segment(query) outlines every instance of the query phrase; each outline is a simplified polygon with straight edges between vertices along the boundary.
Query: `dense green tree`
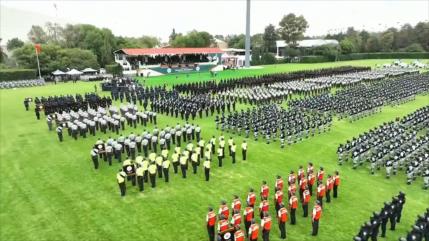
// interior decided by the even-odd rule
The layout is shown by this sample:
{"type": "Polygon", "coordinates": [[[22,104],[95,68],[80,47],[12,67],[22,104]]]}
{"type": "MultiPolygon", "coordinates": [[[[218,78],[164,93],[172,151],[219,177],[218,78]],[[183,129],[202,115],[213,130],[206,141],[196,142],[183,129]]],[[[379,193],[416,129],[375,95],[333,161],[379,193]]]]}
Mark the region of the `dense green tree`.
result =
{"type": "Polygon", "coordinates": [[[419,22],[414,28],[414,30],[416,41],[417,42],[426,50],[424,51],[429,51],[429,22],[419,22]]]}
{"type": "Polygon", "coordinates": [[[171,45],[174,47],[209,47],[213,42],[213,36],[211,35],[207,32],[203,31],[199,32],[199,31],[194,30],[185,35],[177,35],[175,39],[172,41],[171,45]]]}
{"type": "Polygon", "coordinates": [[[371,35],[366,44],[366,50],[369,52],[379,52],[381,49],[381,47],[379,39],[376,35],[371,35]]]}
{"type": "Polygon", "coordinates": [[[24,42],[17,38],[13,38],[9,40],[8,41],[6,46],[7,50],[11,51],[11,50],[22,47],[24,44],[24,42]]]}
{"type": "Polygon", "coordinates": [[[296,45],[298,40],[302,39],[307,28],[308,28],[308,24],[306,20],[302,15],[298,16],[292,13],[289,14],[284,16],[279,23],[280,28],[279,29],[279,35],[280,33],[282,39],[286,41],[286,43],[287,43],[294,46],[296,45]]]}
{"type": "Polygon", "coordinates": [[[44,44],[48,42],[48,36],[42,27],[37,25],[32,25],[32,26],[28,34],[27,35],[30,41],[34,43],[44,44]]]}
{"type": "Polygon", "coordinates": [[[386,30],[388,31],[383,32],[380,37],[381,46],[381,50],[385,52],[388,52],[392,51],[393,47],[394,39],[394,32],[391,30],[386,30]]]}
{"type": "Polygon", "coordinates": [[[235,48],[244,49],[245,47],[245,35],[243,34],[239,34],[241,35],[227,35],[225,39],[228,44],[228,47],[231,48],[235,48]]]}
{"type": "Polygon", "coordinates": [[[418,43],[414,43],[408,46],[404,49],[407,52],[423,52],[425,51],[423,47],[418,43]]]}
{"type": "Polygon", "coordinates": [[[264,29],[263,38],[263,47],[269,52],[275,52],[276,50],[276,40],[280,39],[274,25],[270,24],[264,29]]]}

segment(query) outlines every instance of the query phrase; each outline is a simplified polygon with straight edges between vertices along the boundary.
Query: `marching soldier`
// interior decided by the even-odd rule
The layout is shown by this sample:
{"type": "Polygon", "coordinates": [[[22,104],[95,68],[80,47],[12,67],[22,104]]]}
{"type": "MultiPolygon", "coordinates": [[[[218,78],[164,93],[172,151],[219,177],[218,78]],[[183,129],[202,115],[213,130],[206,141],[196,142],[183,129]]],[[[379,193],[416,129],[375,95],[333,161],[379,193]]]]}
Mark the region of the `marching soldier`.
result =
{"type": "Polygon", "coordinates": [[[174,173],[177,174],[178,172],[179,160],[180,154],[179,156],[180,150],[178,152],[176,149],[175,153],[172,154],[172,161],[174,173]]]}
{"type": "Polygon", "coordinates": [[[206,181],[209,181],[210,173],[210,166],[211,162],[206,158],[203,164],[204,168],[205,178],[206,181]]]}
{"type": "Polygon", "coordinates": [[[169,182],[169,175],[170,161],[167,159],[163,161],[162,164],[163,172],[166,184],[167,183],[169,182]]]}
{"type": "Polygon", "coordinates": [[[256,200],[256,194],[254,192],[253,188],[250,188],[249,193],[248,193],[246,201],[248,205],[249,206],[253,208],[254,208],[254,207],[256,200]]]}
{"type": "Polygon", "coordinates": [[[329,203],[330,203],[331,199],[331,194],[330,196],[331,191],[333,188],[334,184],[334,180],[332,176],[330,175],[328,175],[328,177],[326,185],[326,202],[329,203]]]}
{"type": "Polygon", "coordinates": [[[220,215],[220,219],[218,223],[218,235],[221,235],[219,234],[225,231],[229,228],[229,223],[227,219],[224,215],[220,215]]]}
{"type": "Polygon", "coordinates": [[[253,220],[252,219],[252,223],[250,227],[249,228],[249,241],[257,241],[259,233],[259,225],[253,220]]]}
{"type": "Polygon", "coordinates": [[[298,200],[294,193],[292,193],[292,196],[290,198],[289,203],[291,219],[291,224],[294,225],[296,224],[296,210],[298,206],[298,200]]]}
{"type": "Polygon", "coordinates": [[[227,220],[229,216],[229,209],[227,205],[226,206],[226,201],[222,200],[220,204],[220,206],[218,212],[219,215],[223,215],[227,220]]]}
{"type": "Polygon", "coordinates": [[[337,198],[338,196],[338,188],[340,184],[340,179],[339,172],[337,171],[335,171],[335,174],[333,178],[334,179],[333,194],[333,198],[337,198]]]}
{"type": "Polygon", "coordinates": [[[239,228],[241,224],[241,218],[242,218],[240,214],[240,211],[238,210],[233,210],[233,214],[231,218],[231,223],[234,228],[239,228]]]}
{"type": "Polygon", "coordinates": [[[277,213],[280,208],[280,204],[282,204],[283,198],[283,192],[279,189],[276,188],[276,191],[274,199],[275,201],[275,209],[277,213]]]}
{"type": "Polygon", "coordinates": [[[180,166],[182,174],[182,177],[185,178],[186,178],[187,164],[187,159],[186,155],[182,154],[182,156],[180,158],[180,166]]]}
{"type": "Polygon", "coordinates": [[[245,241],[245,238],[244,233],[240,228],[240,226],[238,226],[237,225],[236,230],[234,234],[234,241],[245,241]]]}
{"type": "Polygon", "coordinates": [[[120,168],[116,176],[117,180],[119,186],[120,192],[121,197],[125,196],[126,192],[126,186],[125,181],[126,173],[121,169],[120,168]]]}
{"type": "Polygon", "coordinates": [[[251,204],[247,204],[247,206],[244,211],[243,216],[244,214],[244,221],[246,233],[246,235],[247,237],[249,232],[249,228],[251,225],[251,221],[253,220],[254,216],[254,210],[252,206],[249,205],[251,204]]]}
{"type": "Polygon", "coordinates": [[[313,173],[311,172],[309,173],[308,174],[308,181],[307,183],[310,194],[311,195],[313,195],[313,186],[315,182],[315,177],[313,173]]]}
{"type": "Polygon", "coordinates": [[[280,238],[282,239],[286,239],[286,223],[288,219],[288,212],[286,208],[285,208],[283,203],[280,204],[280,209],[277,211],[278,223],[280,231],[280,238]]]}
{"type": "Polygon", "coordinates": [[[303,217],[307,217],[308,215],[308,204],[310,200],[311,196],[309,191],[307,187],[306,187],[304,191],[303,192],[302,204],[303,210],[303,217]]]}
{"type": "Polygon", "coordinates": [[[326,189],[325,185],[321,182],[319,180],[319,184],[317,188],[317,199],[319,202],[321,207],[322,205],[323,207],[323,199],[325,195],[326,191],[326,189]]]}
{"type": "Polygon", "coordinates": [[[267,181],[262,181],[261,189],[260,194],[261,200],[268,199],[269,193],[269,188],[266,182],[267,181]]]}
{"type": "Polygon", "coordinates": [[[155,163],[156,162],[151,162],[148,168],[149,176],[151,184],[151,187],[154,188],[156,187],[156,175],[157,167],[155,163]]]}
{"type": "Polygon", "coordinates": [[[144,191],[144,170],[142,166],[142,165],[139,164],[136,170],[137,180],[137,182],[139,189],[140,192],[144,191]]]}
{"type": "Polygon", "coordinates": [[[235,164],[236,160],[236,145],[237,144],[233,143],[230,148],[230,155],[232,159],[232,163],[235,164]]]}
{"type": "Polygon", "coordinates": [[[262,220],[261,221],[262,233],[263,241],[269,241],[269,235],[271,227],[272,221],[270,215],[269,216],[268,212],[264,212],[264,216],[262,220]]]}
{"type": "Polygon", "coordinates": [[[158,178],[162,178],[163,177],[162,172],[162,164],[163,160],[162,156],[158,156],[155,158],[155,162],[157,167],[158,178]]]}
{"type": "Polygon", "coordinates": [[[113,148],[109,143],[107,146],[106,144],[105,153],[106,157],[110,167],[112,164],[113,152],[113,148]]]}
{"type": "Polygon", "coordinates": [[[213,208],[209,207],[208,209],[208,213],[206,217],[207,229],[208,231],[209,241],[215,241],[215,231],[216,215],[213,210],[213,208]]]}
{"type": "Polygon", "coordinates": [[[231,205],[232,210],[235,211],[239,211],[240,213],[241,209],[241,202],[238,196],[236,195],[234,195],[234,197],[233,201],[231,205]]]}
{"type": "Polygon", "coordinates": [[[231,136],[228,140],[229,155],[230,156],[232,156],[232,149],[231,149],[234,142],[231,136]]]}
{"type": "Polygon", "coordinates": [[[313,207],[312,220],[312,236],[317,236],[318,232],[319,225],[319,221],[321,217],[322,212],[322,208],[319,201],[316,201],[316,204],[314,208],[313,207]]]}
{"type": "Polygon", "coordinates": [[[241,146],[242,150],[242,154],[243,160],[244,161],[246,160],[247,150],[247,144],[246,140],[243,140],[243,142],[241,146]]]}
{"type": "Polygon", "coordinates": [[[194,151],[191,155],[191,162],[193,169],[193,173],[196,174],[197,172],[198,163],[198,159],[199,155],[195,152],[194,151]]]}
{"type": "Polygon", "coordinates": [[[426,169],[423,174],[423,176],[424,184],[423,189],[427,190],[429,187],[429,168],[426,168],[426,169]]]}
{"type": "Polygon", "coordinates": [[[218,149],[217,148],[218,158],[218,166],[221,167],[222,167],[222,161],[224,152],[222,147],[220,145],[218,149]]]}
{"type": "Polygon", "coordinates": [[[267,199],[265,198],[263,199],[262,200],[259,207],[260,214],[260,218],[263,219],[264,215],[263,217],[264,212],[268,212],[269,210],[269,203],[267,199]]]}
{"type": "Polygon", "coordinates": [[[275,190],[281,190],[282,192],[283,188],[283,184],[284,184],[282,177],[279,175],[277,175],[277,177],[275,181],[275,190]]]}
{"type": "Polygon", "coordinates": [[[56,129],[57,134],[60,142],[64,141],[63,140],[63,136],[62,129],[64,129],[60,126],[59,125],[56,129]]]}
{"type": "Polygon", "coordinates": [[[91,158],[93,162],[95,170],[96,168],[97,170],[99,166],[98,155],[98,150],[97,148],[93,148],[90,153],[91,154],[91,158]]]}

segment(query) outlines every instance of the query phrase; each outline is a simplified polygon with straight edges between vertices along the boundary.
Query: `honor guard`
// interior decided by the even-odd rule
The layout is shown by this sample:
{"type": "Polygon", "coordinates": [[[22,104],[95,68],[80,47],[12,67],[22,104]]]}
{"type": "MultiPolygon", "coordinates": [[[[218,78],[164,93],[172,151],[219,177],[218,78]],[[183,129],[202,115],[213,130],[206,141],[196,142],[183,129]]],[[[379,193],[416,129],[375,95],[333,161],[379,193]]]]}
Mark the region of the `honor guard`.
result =
{"type": "Polygon", "coordinates": [[[333,198],[337,198],[338,196],[338,188],[340,184],[340,176],[338,171],[335,171],[335,175],[333,177],[334,182],[333,191],[333,198]]]}
{"type": "Polygon", "coordinates": [[[249,241],[257,241],[259,233],[259,226],[253,219],[251,223],[251,227],[250,225],[248,233],[249,235],[249,241]]]}
{"type": "Polygon", "coordinates": [[[249,228],[254,217],[254,211],[253,207],[248,204],[247,203],[247,207],[245,208],[243,213],[244,219],[245,228],[246,232],[246,237],[249,232],[249,228]]]}
{"type": "Polygon", "coordinates": [[[271,229],[272,221],[270,215],[269,216],[268,212],[264,212],[264,216],[262,220],[261,221],[262,233],[263,241],[269,241],[269,234],[271,229]]]}
{"type": "Polygon", "coordinates": [[[291,224],[294,225],[296,224],[296,210],[298,207],[298,199],[293,192],[292,195],[289,200],[289,204],[291,220],[291,224]]]}
{"type": "Polygon", "coordinates": [[[166,184],[167,183],[169,182],[169,175],[170,161],[167,159],[165,159],[162,163],[162,168],[166,184]]]}
{"type": "Polygon", "coordinates": [[[215,241],[215,231],[216,215],[213,210],[213,208],[209,207],[208,209],[208,213],[206,216],[207,229],[209,238],[209,241],[215,241]]]}
{"type": "Polygon", "coordinates": [[[126,190],[125,177],[127,176],[125,172],[121,169],[119,169],[119,170],[116,177],[119,187],[120,191],[120,194],[122,197],[125,196],[126,192],[126,190]]]}
{"type": "Polygon", "coordinates": [[[303,190],[302,201],[303,213],[303,217],[307,217],[308,215],[308,205],[310,201],[311,196],[309,191],[307,186],[306,188],[305,186],[304,192],[303,190]]]}
{"type": "Polygon", "coordinates": [[[286,239],[286,223],[288,219],[288,212],[286,208],[285,208],[283,203],[280,204],[280,208],[277,212],[278,223],[280,231],[280,238],[282,239],[286,239]]]}
{"type": "Polygon", "coordinates": [[[249,193],[248,193],[246,201],[248,205],[249,206],[253,208],[254,208],[254,207],[256,200],[256,194],[255,194],[253,189],[251,188],[250,187],[249,193]]]}
{"type": "Polygon", "coordinates": [[[157,167],[155,163],[156,162],[152,162],[149,164],[148,171],[151,184],[151,187],[154,188],[156,187],[156,175],[157,167]]]}
{"type": "Polygon", "coordinates": [[[244,162],[246,160],[247,150],[247,144],[246,140],[244,140],[241,146],[242,150],[242,156],[244,162]]]}
{"type": "Polygon", "coordinates": [[[321,217],[322,212],[322,208],[319,202],[320,201],[316,201],[316,204],[313,209],[312,216],[312,236],[317,236],[318,232],[319,225],[319,221],[321,217]]]}
{"type": "Polygon", "coordinates": [[[268,199],[269,193],[269,188],[266,182],[267,181],[262,181],[262,183],[260,193],[261,200],[268,199]]]}

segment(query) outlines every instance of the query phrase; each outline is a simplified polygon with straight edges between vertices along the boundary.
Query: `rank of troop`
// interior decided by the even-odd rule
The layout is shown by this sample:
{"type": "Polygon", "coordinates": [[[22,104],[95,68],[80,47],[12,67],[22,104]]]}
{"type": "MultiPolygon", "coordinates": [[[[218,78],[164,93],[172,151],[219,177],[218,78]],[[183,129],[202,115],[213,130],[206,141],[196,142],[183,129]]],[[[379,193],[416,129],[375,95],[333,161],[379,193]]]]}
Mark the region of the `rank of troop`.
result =
{"type": "Polygon", "coordinates": [[[369,115],[375,113],[381,106],[389,104],[400,104],[410,100],[414,99],[415,95],[429,92],[429,73],[422,74],[410,74],[397,77],[388,78],[378,81],[363,84],[363,83],[347,88],[338,90],[335,94],[324,94],[303,99],[291,100],[289,103],[290,106],[299,107],[307,109],[313,109],[321,111],[334,113],[338,114],[340,118],[348,118],[352,121],[369,115]]]}
{"type": "Polygon", "coordinates": [[[413,226],[411,227],[410,231],[408,231],[406,236],[399,239],[399,241],[429,241],[429,208],[427,208],[425,213],[421,215],[418,215],[416,220],[413,226]]]}
{"type": "Polygon", "coordinates": [[[53,130],[55,121],[56,131],[60,142],[62,142],[64,138],[63,133],[63,129],[66,128],[69,136],[76,140],[80,137],[85,138],[89,135],[95,136],[98,131],[106,134],[107,132],[119,134],[120,131],[124,131],[126,127],[132,128],[136,129],[139,124],[145,127],[149,124],[157,125],[157,114],[149,111],[139,111],[136,105],[130,104],[125,105],[121,105],[119,109],[115,106],[111,106],[107,109],[100,107],[96,109],[89,108],[85,111],[80,109],[76,112],[72,110],[69,112],[64,111],[60,113],[49,114],[46,119],[49,131],[53,130]]]}
{"type": "Polygon", "coordinates": [[[252,133],[256,142],[261,135],[261,139],[265,139],[267,145],[272,141],[280,140],[280,146],[283,148],[286,142],[290,145],[301,140],[330,129],[332,118],[329,114],[324,114],[317,111],[304,111],[294,108],[287,110],[275,104],[271,104],[258,107],[244,111],[235,112],[227,116],[222,115],[220,118],[216,116],[215,121],[217,130],[219,126],[222,131],[230,131],[234,134],[240,135],[244,134],[247,139],[252,133]]]}
{"type": "Polygon", "coordinates": [[[213,208],[209,206],[206,218],[206,222],[209,241],[220,240],[244,241],[245,240],[254,241],[258,240],[261,232],[263,241],[268,241],[270,238],[270,233],[274,220],[277,220],[278,227],[280,231],[280,239],[286,239],[287,235],[286,228],[286,224],[289,220],[291,225],[297,225],[297,218],[296,218],[298,206],[302,206],[302,216],[306,219],[309,215],[309,206],[314,199],[314,206],[310,217],[312,221],[312,236],[318,236],[319,222],[322,216],[322,212],[325,207],[324,202],[331,203],[331,197],[338,198],[338,188],[340,184],[340,178],[338,170],[333,176],[329,175],[325,179],[325,173],[322,166],[316,173],[312,163],[309,163],[306,172],[302,166],[300,166],[297,173],[291,171],[287,180],[288,187],[284,189],[284,182],[281,176],[278,175],[275,180],[272,203],[274,207],[274,216],[270,216],[273,211],[270,207],[270,188],[265,180],[263,181],[258,195],[253,188],[249,189],[245,203],[242,204],[241,200],[238,195],[234,195],[230,208],[226,201],[221,201],[217,214],[213,208]],[[283,193],[287,191],[287,196],[283,193]],[[260,218],[260,222],[256,221],[260,218]]]}
{"type": "MultiPolygon", "coordinates": [[[[227,141],[224,136],[212,137],[207,143],[201,136],[201,128],[187,123],[183,126],[178,124],[176,127],[167,127],[161,130],[156,128],[151,132],[145,131],[140,135],[132,133],[128,136],[121,135],[116,139],[110,138],[106,141],[99,139],[95,144],[90,153],[95,169],[99,169],[99,160],[100,158],[110,165],[112,165],[113,158],[123,165],[116,175],[121,195],[126,196],[126,181],[130,181],[134,187],[137,184],[139,191],[144,191],[144,183],[150,183],[152,188],[156,188],[156,176],[168,183],[170,175],[169,176],[171,165],[175,174],[181,173],[182,178],[187,178],[189,166],[192,166],[192,174],[196,174],[201,167],[204,172],[205,181],[209,181],[212,162],[214,162],[214,156],[217,155],[218,167],[222,167],[226,156],[230,157],[232,164],[235,164],[237,160],[237,145],[231,136],[227,141]],[[125,159],[122,163],[122,157],[125,153],[125,159]],[[228,148],[228,152],[224,149],[228,148]]],[[[246,161],[247,155],[247,144],[244,140],[241,144],[242,161],[246,161]]]]}
{"type": "Polygon", "coordinates": [[[418,177],[423,177],[423,188],[428,189],[429,185],[429,107],[428,105],[400,119],[383,124],[376,128],[363,133],[356,137],[339,146],[337,152],[340,166],[345,161],[351,160],[354,170],[366,162],[370,162],[370,173],[373,174],[384,166],[386,174],[386,178],[390,178],[392,174],[395,175],[400,171],[404,170],[407,177],[407,184],[411,184],[418,177]]]}
{"type": "Polygon", "coordinates": [[[385,202],[383,207],[381,208],[380,212],[374,212],[369,221],[364,223],[361,227],[358,234],[352,240],[359,241],[367,241],[365,240],[377,241],[379,236],[386,239],[386,235],[387,225],[390,220],[390,230],[394,231],[396,228],[396,224],[400,222],[403,208],[406,201],[405,194],[406,193],[400,192],[397,196],[392,197],[392,202],[385,202]],[[379,232],[381,228],[381,233],[379,232]]]}

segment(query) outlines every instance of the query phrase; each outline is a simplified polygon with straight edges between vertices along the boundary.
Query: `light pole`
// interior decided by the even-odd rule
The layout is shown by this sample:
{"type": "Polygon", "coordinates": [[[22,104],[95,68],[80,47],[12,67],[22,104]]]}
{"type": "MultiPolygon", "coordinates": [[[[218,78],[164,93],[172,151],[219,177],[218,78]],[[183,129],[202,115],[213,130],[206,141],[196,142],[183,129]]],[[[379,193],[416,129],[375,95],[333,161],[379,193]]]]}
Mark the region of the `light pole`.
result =
{"type": "Polygon", "coordinates": [[[250,67],[250,28],[250,0],[246,0],[246,28],[245,47],[245,67],[248,68],[250,67]]]}

